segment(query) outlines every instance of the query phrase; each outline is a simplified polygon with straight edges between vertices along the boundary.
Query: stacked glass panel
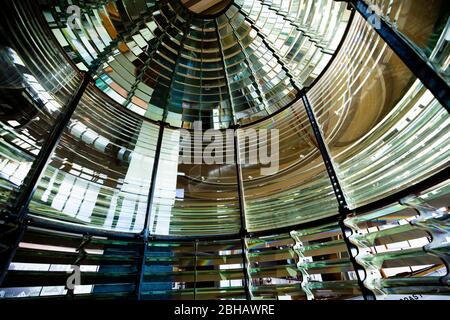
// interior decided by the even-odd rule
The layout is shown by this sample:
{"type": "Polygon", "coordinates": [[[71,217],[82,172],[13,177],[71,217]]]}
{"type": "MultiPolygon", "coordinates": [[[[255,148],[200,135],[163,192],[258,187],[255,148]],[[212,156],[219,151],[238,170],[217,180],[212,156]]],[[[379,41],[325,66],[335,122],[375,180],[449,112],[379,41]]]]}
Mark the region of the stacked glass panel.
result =
{"type": "Polygon", "coordinates": [[[234,156],[234,131],[212,131],[215,138],[202,139],[202,135],[206,138],[207,133],[202,131],[181,131],[177,129],[165,128],[163,136],[160,158],[155,185],[155,192],[152,201],[149,230],[151,234],[181,236],[198,236],[232,234],[238,234],[241,228],[240,217],[240,208],[236,167],[234,156]],[[208,146],[213,140],[220,143],[222,150],[219,154],[210,153],[215,158],[207,159],[208,146]]]}
{"type": "Polygon", "coordinates": [[[29,228],[18,247],[6,277],[0,288],[0,298],[7,299],[93,299],[125,299],[134,298],[139,277],[138,266],[141,260],[142,242],[135,239],[110,239],[103,237],[93,237],[79,234],[58,232],[53,230],[29,228]]]}
{"type": "Polygon", "coordinates": [[[68,104],[81,82],[81,78],[59,49],[57,43],[46,31],[45,26],[41,25],[34,13],[38,9],[36,5],[27,1],[17,1],[13,3],[5,3],[0,15],[1,19],[2,32],[9,37],[3,37],[0,46],[0,62],[2,71],[0,77],[0,201],[2,207],[15,206],[18,194],[27,183],[26,177],[35,162],[43,145],[50,134],[54,125],[65,111],[68,104]]]}
{"type": "Polygon", "coordinates": [[[450,115],[377,34],[371,25],[361,18],[357,17],[342,48],[332,66],[307,95],[311,103],[320,126],[350,208],[355,208],[382,198],[415,184],[448,167],[450,156],[450,133],[447,129],[450,124],[450,115]]]}
{"type": "Polygon", "coordinates": [[[238,130],[240,159],[243,183],[243,194],[245,202],[245,214],[247,230],[251,232],[274,228],[289,226],[338,214],[338,205],[326,170],[302,102],[299,102],[268,120],[238,130]],[[267,150],[264,150],[262,141],[267,137],[267,150]]]}
{"type": "Polygon", "coordinates": [[[144,277],[141,292],[141,299],[209,300],[240,299],[245,299],[245,290],[243,286],[244,272],[242,261],[242,250],[241,241],[229,239],[224,241],[190,241],[178,242],[174,241],[154,242],[149,244],[147,248],[146,263],[144,267],[144,277]]]}
{"type": "Polygon", "coordinates": [[[364,282],[365,286],[374,292],[378,300],[449,300],[450,290],[448,273],[449,257],[449,205],[450,181],[446,181],[416,196],[409,196],[396,203],[387,206],[364,214],[348,218],[345,222],[355,233],[349,238],[358,248],[356,259],[365,269],[367,276],[364,282]]]}
{"type": "Polygon", "coordinates": [[[318,227],[292,231],[288,233],[247,239],[248,251],[247,255],[250,262],[251,287],[253,299],[307,300],[358,299],[362,299],[354,270],[348,254],[347,248],[343,239],[341,230],[337,223],[319,226],[318,227]]]}
{"type": "Polygon", "coordinates": [[[409,1],[401,0],[367,0],[371,10],[375,13],[380,16],[397,31],[403,35],[435,68],[438,73],[443,77],[448,79],[449,75],[448,71],[450,50],[449,38],[450,18],[450,7],[448,1],[442,0],[434,0],[430,1],[424,0],[409,1]]]}
{"type": "Polygon", "coordinates": [[[66,128],[38,184],[29,208],[31,214],[100,229],[139,233],[143,230],[147,209],[148,200],[159,130],[159,126],[146,121],[133,113],[127,112],[113,101],[103,97],[94,85],[90,85],[81,100],[70,122],[66,128]]]}

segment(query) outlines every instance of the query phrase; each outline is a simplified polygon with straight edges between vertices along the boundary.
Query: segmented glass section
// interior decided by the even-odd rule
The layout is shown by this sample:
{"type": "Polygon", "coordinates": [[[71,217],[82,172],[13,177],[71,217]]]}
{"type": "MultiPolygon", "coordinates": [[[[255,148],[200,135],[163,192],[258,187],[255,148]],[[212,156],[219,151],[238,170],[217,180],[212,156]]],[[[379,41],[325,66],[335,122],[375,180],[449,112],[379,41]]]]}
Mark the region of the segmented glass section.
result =
{"type": "Polygon", "coordinates": [[[269,115],[298,99],[298,89],[309,86],[322,72],[330,60],[342,38],[351,13],[343,3],[331,1],[286,1],[282,2],[254,1],[234,1],[226,12],[217,17],[201,18],[193,14],[178,1],[131,0],[87,2],[62,0],[56,5],[50,1],[42,1],[41,6],[47,22],[60,44],[80,70],[88,70],[94,74],[97,86],[115,100],[130,110],[153,120],[163,120],[177,127],[192,128],[194,121],[201,121],[206,128],[226,128],[236,123],[244,124],[269,115]],[[78,6],[81,12],[78,16],[73,6],[78,6]],[[288,7],[292,8],[289,14],[284,11],[288,7]]]}
{"type": "Polygon", "coordinates": [[[449,207],[450,181],[447,181],[415,196],[410,196],[401,200],[397,203],[354,217],[349,217],[345,222],[355,233],[349,238],[358,248],[358,254],[355,259],[365,268],[367,276],[364,282],[365,286],[375,293],[379,300],[449,300],[450,288],[448,280],[449,246],[450,227],[449,220],[449,207]]]}
{"type": "Polygon", "coordinates": [[[164,130],[154,196],[152,200],[149,229],[150,233],[160,235],[189,236],[229,234],[237,234],[241,228],[240,217],[240,208],[236,167],[234,156],[234,130],[224,131],[213,130],[208,139],[205,131],[181,131],[176,129],[166,128],[164,130]],[[213,141],[217,142],[222,150],[219,155],[208,151],[208,146],[213,141]]]}
{"type": "Polygon", "coordinates": [[[38,184],[29,207],[31,214],[86,226],[122,232],[141,232],[144,226],[159,130],[159,126],[145,121],[132,113],[127,113],[114,102],[99,95],[99,91],[94,85],[90,85],[81,100],[69,124],[66,128],[38,184]]]}
{"type": "Polygon", "coordinates": [[[415,184],[448,167],[450,156],[450,133],[447,129],[450,124],[450,116],[427,89],[413,75],[366,21],[359,17],[355,21],[347,38],[333,65],[319,82],[309,91],[308,96],[326,141],[349,206],[355,208],[382,198],[415,184]]]}
{"type": "Polygon", "coordinates": [[[32,167],[45,141],[49,136],[55,124],[65,112],[68,104],[81,82],[81,77],[66,59],[57,42],[47,33],[45,25],[41,25],[34,12],[39,9],[36,4],[26,1],[17,1],[13,3],[4,3],[0,15],[2,22],[2,41],[0,47],[0,163],[0,202],[3,208],[16,205],[18,195],[28,183],[26,176],[32,172],[32,167]]]}
{"type": "Polygon", "coordinates": [[[289,226],[326,217],[337,214],[338,206],[332,187],[302,102],[300,100],[291,107],[268,120],[259,123],[246,128],[238,129],[240,159],[242,173],[246,223],[247,229],[252,232],[269,228],[289,226]],[[263,144],[258,142],[267,137],[267,149],[262,148],[263,144]]]}
{"type": "MultiPolygon", "coordinates": [[[[417,0],[413,1],[403,0],[366,0],[374,14],[378,15],[397,31],[401,33],[422,55],[428,59],[442,77],[449,79],[450,47],[449,39],[450,21],[450,4],[444,0],[417,0]]],[[[374,17],[373,22],[377,22],[374,17]]]]}

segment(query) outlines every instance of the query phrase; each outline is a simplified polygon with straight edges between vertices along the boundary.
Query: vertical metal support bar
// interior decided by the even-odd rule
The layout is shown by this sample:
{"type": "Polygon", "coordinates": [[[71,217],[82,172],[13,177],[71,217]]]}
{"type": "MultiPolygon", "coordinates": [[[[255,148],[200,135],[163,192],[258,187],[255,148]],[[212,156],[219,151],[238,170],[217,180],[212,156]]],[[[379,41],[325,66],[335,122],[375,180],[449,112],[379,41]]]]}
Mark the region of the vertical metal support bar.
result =
{"type": "Polygon", "coordinates": [[[141,261],[140,261],[138,267],[137,265],[137,270],[138,274],[137,283],[135,288],[136,298],[137,300],[141,300],[141,295],[145,272],[145,268],[147,255],[148,239],[148,238],[143,237],[145,238],[142,238],[143,242],[142,243],[142,248],[140,254],[141,261]]]}
{"type": "Polygon", "coordinates": [[[82,80],[75,94],[68,104],[64,114],[57,120],[50,135],[41,149],[36,160],[33,164],[29,174],[26,180],[28,180],[21,189],[15,206],[12,211],[12,218],[21,223],[26,216],[29,203],[30,203],[38,183],[48,163],[51,156],[60,140],[62,135],[81,99],[88,85],[92,79],[88,74],[84,73],[82,76],[82,80]]]}
{"type": "Polygon", "coordinates": [[[436,71],[426,57],[420,54],[400,33],[396,31],[381,17],[363,0],[350,0],[349,3],[366,21],[374,27],[374,29],[389,46],[399,57],[412,72],[435,97],[446,110],[450,113],[450,88],[448,84],[436,71]],[[377,24],[369,23],[376,18],[377,24]]]}
{"type": "Polygon", "coordinates": [[[234,150],[236,166],[237,178],[238,192],[240,208],[240,215],[241,227],[240,232],[242,251],[242,259],[244,278],[244,285],[246,296],[246,300],[251,300],[250,283],[247,260],[245,238],[247,232],[245,214],[245,203],[243,183],[243,178],[241,165],[240,148],[238,133],[238,125],[234,129],[234,150]]]}
{"type": "Polygon", "coordinates": [[[302,99],[309,120],[312,128],[321,154],[335,194],[338,202],[340,215],[339,226],[340,226],[350,259],[356,274],[359,286],[365,300],[375,300],[375,295],[365,287],[359,271],[364,271],[363,267],[358,264],[352,253],[353,246],[350,242],[346,233],[347,229],[343,222],[349,212],[348,206],[342,190],[339,181],[326,145],[320,128],[308,99],[304,90],[303,92],[302,99]]]}
{"type": "Polygon", "coordinates": [[[144,280],[145,268],[147,253],[147,249],[149,241],[150,232],[150,228],[149,224],[152,211],[154,193],[155,193],[156,182],[158,170],[164,131],[165,123],[159,122],[160,128],[156,147],[155,156],[150,184],[149,193],[147,203],[147,207],[146,214],[144,222],[144,228],[142,232],[143,248],[141,254],[142,259],[140,265],[138,269],[139,274],[138,283],[136,287],[136,295],[138,300],[141,300],[142,285],[144,280]]]}
{"type": "Polygon", "coordinates": [[[312,128],[321,154],[328,174],[331,181],[332,186],[339,205],[339,208],[347,211],[348,207],[341,187],[335,170],[333,166],[331,158],[329,155],[324,139],[323,139],[321,130],[316,120],[315,116],[305,92],[303,90],[302,99],[309,120],[312,128]]]}

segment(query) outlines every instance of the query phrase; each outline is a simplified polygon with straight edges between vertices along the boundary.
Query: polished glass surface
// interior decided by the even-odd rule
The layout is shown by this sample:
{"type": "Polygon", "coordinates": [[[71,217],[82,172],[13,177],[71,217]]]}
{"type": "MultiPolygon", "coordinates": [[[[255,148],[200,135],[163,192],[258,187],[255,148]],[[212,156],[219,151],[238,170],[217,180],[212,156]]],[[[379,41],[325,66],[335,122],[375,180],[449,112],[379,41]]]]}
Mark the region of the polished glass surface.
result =
{"type": "Polygon", "coordinates": [[[66,128],[39,182],[29,209],[31,214],[77,224],[109,230],[138,233],[143,230],[159,130],[158,126],[145,121],[134,114],[129,114],[118,108],[114,101],[99,97],[99,90],[92,84],[84,94],[69,124],[66,128]]]}
{"type": "Polygon", "coordinates": [[[147,255],[142,288],[142,299],[208,300],[245,299],[245,290],[243,286],[244,276],[243,261],[241,241],[230,239],[225,241],[160,242],[150,243],[147,249],[147,255]]]}
{"type": "MultiPolygon", "coordinates": [[[[253,1],[232,1],[226,12],[215,17],[204,18],[194,14],[179,1],[172,0],[158,1],[140,1],[123,0],[109,2],[59,1],[56,6],[49,1],[42,1],[42,9],[48,24],[61,45],[80,70],[89,70],[95,77],[97,87],[125,107],[150,119],[165,121],[176,127],[193,128],[193,121],[202,121],[205,128],[226,128],[236,124],[247,123],[269,115],[298,99],[299,89],[310,85],[326,67],[343,36],[350,14],[343,3],[332,1],[285,1],[281,2],[253,1]],[[285,11],[290,5],[292,9],[288,15],[285,11]],[[299,16],[298,23],[293,21],[295,15],[299,16]],[[69,5],[77,6],[78,11],[69,5]]],[[[209,1],[189,1],[188,5],[199,6],[209,1]]]]}
{"type": "Polygon", "coordinates": [[[366,21],[343,1],[321,0],[160,0],[71,0],[51,1],[3,0],[1,15],[0,69],[0,299],[157,299],[202,300],[206,299],[363,300],[372,292],[377,300],[449,299],[450,182],[447,177],[450,161],[450,115],[375,31],[379,16],[405,40],[448,81],[449,6],[445,0],[367,0],[376,14],[366,21]],[[343,197],[336,196],[323,157],[328,151],[349,208],[338,206],[343,197]],[[71,103],[83,80],[93,77],[77,104],[71,103]],[[223,154],[212,152],[210,142],[222,139],[223,154]],[[80,270],[83,284],[71,286],[68,280],[80,270]],[[71,117],[61,133],[56,130],[64,114],[71,117]],[[41,151],[56,142],[49,158],[41,156],[41,151]],[[416,191],[404,196],[397,193],[410,187],[416,191]],[[216,129],[208,139],[199,139],[211,128],[216,129]],[[218,157],[207,163],[205,150],[218,157]],[[325,140],[325,148],[316,140],[320,133],[325,140]],[[34,172],[40,175],[36,184],[31,184],[34,172]],[[32,200],[16,203],[19,195],[32,200]],[[45,164],[43,172],[36,169],[38,163],[45,164]],[[23,192],[29,186],[33,194],[23,192]]]}
{"type": "Polygon", "coordinates": [[[79,299],[93,297],[100,299],[131,298],[139,291],[141,300],[168,299],[180,300],[245,299],[245,271],[249,278],[250,299],[322,300],[359,298],[360,294],[353,269],[339,228],[336,223],[317,227],[268,236],[247,238],[245,242],[245,255],[241,254],[243,242],[239,239],[183,241],[152,241],[145,245],[143,257],[141,243],[136,239],[115,240],[102,237],[88,237],[42,229],[30,229],[20,244],[5,281],[0,289],[0,298],[62,297],[69,296],[79,299]],[[67,273],[76,259],[83,276],[83,283],[71,292],[65,287],[67,273]],[[142,258],[144,262],[142,272],[143,279],[141,285],[137,284],[142,258]],[[81,247],[83,256],[78,255],[81,247]]]}
{"type": "MultiPolygon", "coordinates": [[[[26,127],[15,117],[1,123],[4,127],[2,178],[5,202],[12,201],[11,190],[19,190],[46,134],[37,132],[37,125],[47,119],[48,129],[76,89],[80,77],[68,61],[93,74],[95,82],[84,95],[36,188],[29,212],[36,217],[101,229],[138,233],[147,228],[151,235],[187,236],[236,235],[242,229],[241,216],[248,232],[257,232],[271,228],[292,226],[339,214],[338,205],[298,90],[311,85],[330,60],[341,39],[351,13],[342,3],[332,1],[236,1],[222,14],[209,18],[190,15],[179,2],[123,1],[113,2],[60,2],[55,6],[40,2],[43,16],[55,38],[50,37],[48,29],[37,29],[40,49],[69,75],[54,82],[41,74],[60,76],[56,71],[38,72],[42,68],[54,67],[39,55],[32,59],[27,55],[31,49],[21,43],[26,25],[14,31],[10,47],[3,49],[4,65],[21,76],[32,73],[46,91],[27,93],[39,104],[42,98],[50,99],[46,109],[52,118],[39,116],[26,127]],[[224,129],[236,123],[244,125],[237,129],[238,150],[227,142],[226,150],[236,155],[240,163],[188,164],[180,162],[184,149],[193,153],[208,146],[206,141],[199,147],[185,141],[180,126],[192,129],[196,120],[200,120],[204,128],[224,129]],[[279,169],[269,174],[262,174],[268,168],[262,164],[240,162],[250,157],[246,144],[256,145],[259,137],[246,134],[248,130],[278,130],[279,138],[269,137],[269,144],[279,139],[279,169]],[[70,3],[79,7],[82,14],[78,20],[66,11],[70,3]],[[160,153],[156,154],[161,124],[154,120],[165,120],[160,153]],[[47,41],[58,41],[65,53],[47,45],[47,41]],[[21,153],[10,152],[11,145],[21,153]],[[154,166],[158,170],[152,182],[154,166]]],[[[323,133],[348,203],[353,208],[375,201],[424,179],[448,166],[448,114],[375,32],[371,25],[358,16],[353,19],[344,43],[329,68],[307,94],[323,133]]],[[[34,5],[19,2],[13,8],[18,16],[28,14],[34,5]]],[[[437,41],[434,51],[442,53],[442,46],[437,41]]],[[[10,86],[16,85],[11,77],[10,86]]]]}
{"type": "Polygon", "coordinates": [[[266,229],[269,225],[273,228],[294,225],[300,222],[305,222],[338,214],[338,205],[332,187],[302,102],[300,101],[268,120],[238,130],[240,159],[243,164],[241,165],[246,222],[247,229],[252,232],[266,229]],[[254,149],[264,131],[260,130],[267,130],[268,145],[272,145],[273,139],[277,140],[279,147],[272,150],[268,147],[267,155],[274,158],[278,158],[279,164],[278,168],[261,162],[262,158],[258,154],[258,161],[253,163],[249,160],[251,156],[249,149],[254,149]],[[253,135],[251,130],[255,130],[253,135]]]}
{"type": "Polygon", "coordinates": [[[45,141],[49,136],[55,124],[65,112],[68,104],[81,82],[81,77],[65,58],[57,43],[31,13],[38,9],[36,5],[25,1],[18,1],[13,4],[2,4],[3,8],[0,13],[3,24],[2,33],[8,34],[8,38],[2,38],[0,45],[0,161],[0,204],[5,207],[16,205],[17,196],[27,184],[26,177],[32,170],[32,166],[35,162],[45,141]],[[24,15],[29,15],[30,19],[20,19],[24,15]]]}
{"type": "Polygon", "coordinates": [[[182,5],[186,7],[189,11],[199,16],[204,18],[213,17],[222,13],[227,10],[229,6],[233,3],[233,0],[181,0],[182,5]]]}
{"type": "Polygon", "coordinates": [[[98,299],[132,299],[139,292],[140,300],[204,300],[245,299],[243,259],[241,241],[236,239],[230,239],[222,241],[152,241],[142,248],[143,244],[137,239],[114,239],[94,237],[84,237],[75,234],[59,233],[44,229],[30,229],[20,244],[14,259],[9,269],[8,277],[0,289],[0,299],[21,298],[43,298],[47,297],[81,299],[94,297],[98,299]],[[82,273],[84,282],[71,291],[66,287],[67,273],[73,268],[74,260],[82,273]],[[140,270],[142,270],[142,282],[139,286],[140,270]],[[143,268],[139,265],[143,262],[143,268]]]}
{"type": "Polygon", "coordinates": [[[290,231],[290,233],[247,239],[249,267],[251,280],[252,299],[305,300],[322,300],[360,298],[361,294],[357,283],[356,276],[350,260],[340,227],[336,224],[329,224],[314,228],[290,231]]]}

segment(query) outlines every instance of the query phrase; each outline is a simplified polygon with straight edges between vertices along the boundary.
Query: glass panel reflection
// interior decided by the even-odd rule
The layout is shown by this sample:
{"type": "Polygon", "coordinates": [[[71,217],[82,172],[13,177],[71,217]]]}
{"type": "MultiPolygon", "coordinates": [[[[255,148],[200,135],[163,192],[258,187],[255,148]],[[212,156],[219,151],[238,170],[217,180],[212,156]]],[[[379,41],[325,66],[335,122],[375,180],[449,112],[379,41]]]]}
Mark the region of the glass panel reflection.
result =
{"type": "Polygon", "coordinates": [[[242,252],[241,241],[231,239],[223,241],[196,241],[176,242],[170,241],[150,243],[147,249],[147,254],[142,291],[142,299],[146,300],[161,299],[187,300],[244,299],[246,294],[243,285],[244,274],[242,264],[242,252]]]}
{"type": "Polygon", "coordinates": [[[42,147],[51,132],[53,127],[65,110],[68,103],[80,84],[81,78],[74,68],[69,64],[53,39],[39,23],[38,19],[33,13],[39,8],[33,3],[28,1],[4,2],[0,15],[2,22],[2,34],[9,35],[2,38],[0,45],[0,137],[0,204],[6,208],[16,203],[18,193],[26,182],[26,178],[42,147]]]}
{"type": "Polygon", "coordinates": [[[30,206],[30,210],[32,214],[68,222],[111,230],[134,232],[140,232],[143,228],[146,212],[159,129],[157,125],[144,121],[136,116],[125,113],[121,107],[99,95],[98,89],[90,86],[80,102],[39,183],[30,206]]]}
{"type": "Polygon", "coordinates": [[[449,132],[450,118],[448,113],[422,84],[387,46],[368,23],[358,16],[342,49],[336,59],[336,63],[310,91],[308,96],[326,140],[349,205],[353,208],[375,201],[417,183],[447,167],[450,162],[449,132]]]}
{"type": "Polygon", "coordinates": [[[450,295],[450,288],[447,281],[448,277],[449,227],[449,208],[450,180],[423,192],[416,196],[411,196],[401,200],[400,203],[394,204],[357,216],[348,218],[345,222],[355,233],[350,239],[358,248],[357,260],[365,268],[368,275],[365,281],[365,285],[374,292],[379,300],[408,300],[412,297],[417,300],[448,300],[450,295]]]}
{"type": "MultiPolygon", "coordinates": [[[[156,181],[154,199],[153,197],[149,229],[152,234],[184,236],[194,235],[237,234],[240,229],[240,217],[239,200],[234,152],[233,135],[228,140],[225,131],[215,131],[222,139],[224,148],[223,153],[224,158],[227,153],[232,155],[231,161],[216,162],[211,164],[206,163],[202,157],[203,152],[209,143],[206,139],[202,141],[197,139],[192,131],[182,131],[165,127],[160,159],[156,181]],[[197,153],[201,154],[198,162],[197,153]]],[[[197,131],[195,134],[203,134],[197,131]]]]}
{"type": "Polygon", "coordinates": [[[298,1],[273,2],[259,1],[234,1],[228,10],[216,18],[200,18],[194,15],[178,1],[134,1],[128,0],[99,2],[71,1],[64,0],[55,5],[51,0],[45,0],[40,3],[46,20],[60,44],[80,70],[92,70],[98,87],[119,103],[139,114],[154,120],[163,120],[177,127],[192,128],[194,122],[200,120],[206,128],[226,128],[236,123],[247,123],[271,114],[298,98],[294,83],[299,87],[309,86],[326,67],[342,38],[350,16],[345,4],[332,1],[324,1],[317,5],[313,0],[304,1],[303,5],[298,1]],[[74,4],[80,8],[79,17],[67,10],[74,4]],[[289,5],[293,8],[291,13],[285,12],[289,5]],[[293,22],[298,14],[299,22],[293,22]]]}
{"type": "Polygon", "coordinates": [[[298,102],[291,107],[270,119],[249,127],[239,129],[240,153],[242,168],[247,229],[251,232],[273,228],[289,226],[326,217],[337,214],[338,208],[334,193],[313,133],[302,102],[298,102]],[[263,129],[267,129],[270,134],[268,145],[271,145],[272,131],[279,133],[279,150],[271,150],[271,154],[278,156],[279,162],[279,169],[268,175],[261,170],[265,168],[268,169],[268,165],[248,162],[250,158],[249,149],[246,145],[253,147],[258,144],[259,135],[246,135],[246,129],[256,129],[259,133],[263,129]]]}
{"type": "Polygon", "coordinates": [[[138,252],[142,247],[142,243],[135,239],[123,240],[94,237],[79,234],[58,232],[53,230],[28,228],[19,246],[8,271],[7,276],[0,289],[0,299],[70,299],[84,299],[89,298],[100,299],[135,298],[136,281],[138,277],[137,266],[140,260],[138,252]],[[68,278],[75,268],[79,268],[82,280],[81,285],[75,285],[73,289],[67,288],[68,278]]]}
{"type": "Polygon", "coordinates": [[[435,67],[438,72],[444,77],[449,79],[450,47],[449,39],[450,21],[450,6],[448,1],[442,0],[417,0],[413,1],[401,0],[366,0],[373,10],[379,14],[396,30],[406,37],[414,47],[426,57],[435,67]]]}
{"type": "Polygon", "coordinates": [[[255,299],[304,300],[362,299],[353,267],[349,258],[346,246],[340,228],[336,223],[313,228],[293,231],[289,233],[248,239],[248,255],[251,266],[250,270],[252,281],[252,292],[255,299]]]}

